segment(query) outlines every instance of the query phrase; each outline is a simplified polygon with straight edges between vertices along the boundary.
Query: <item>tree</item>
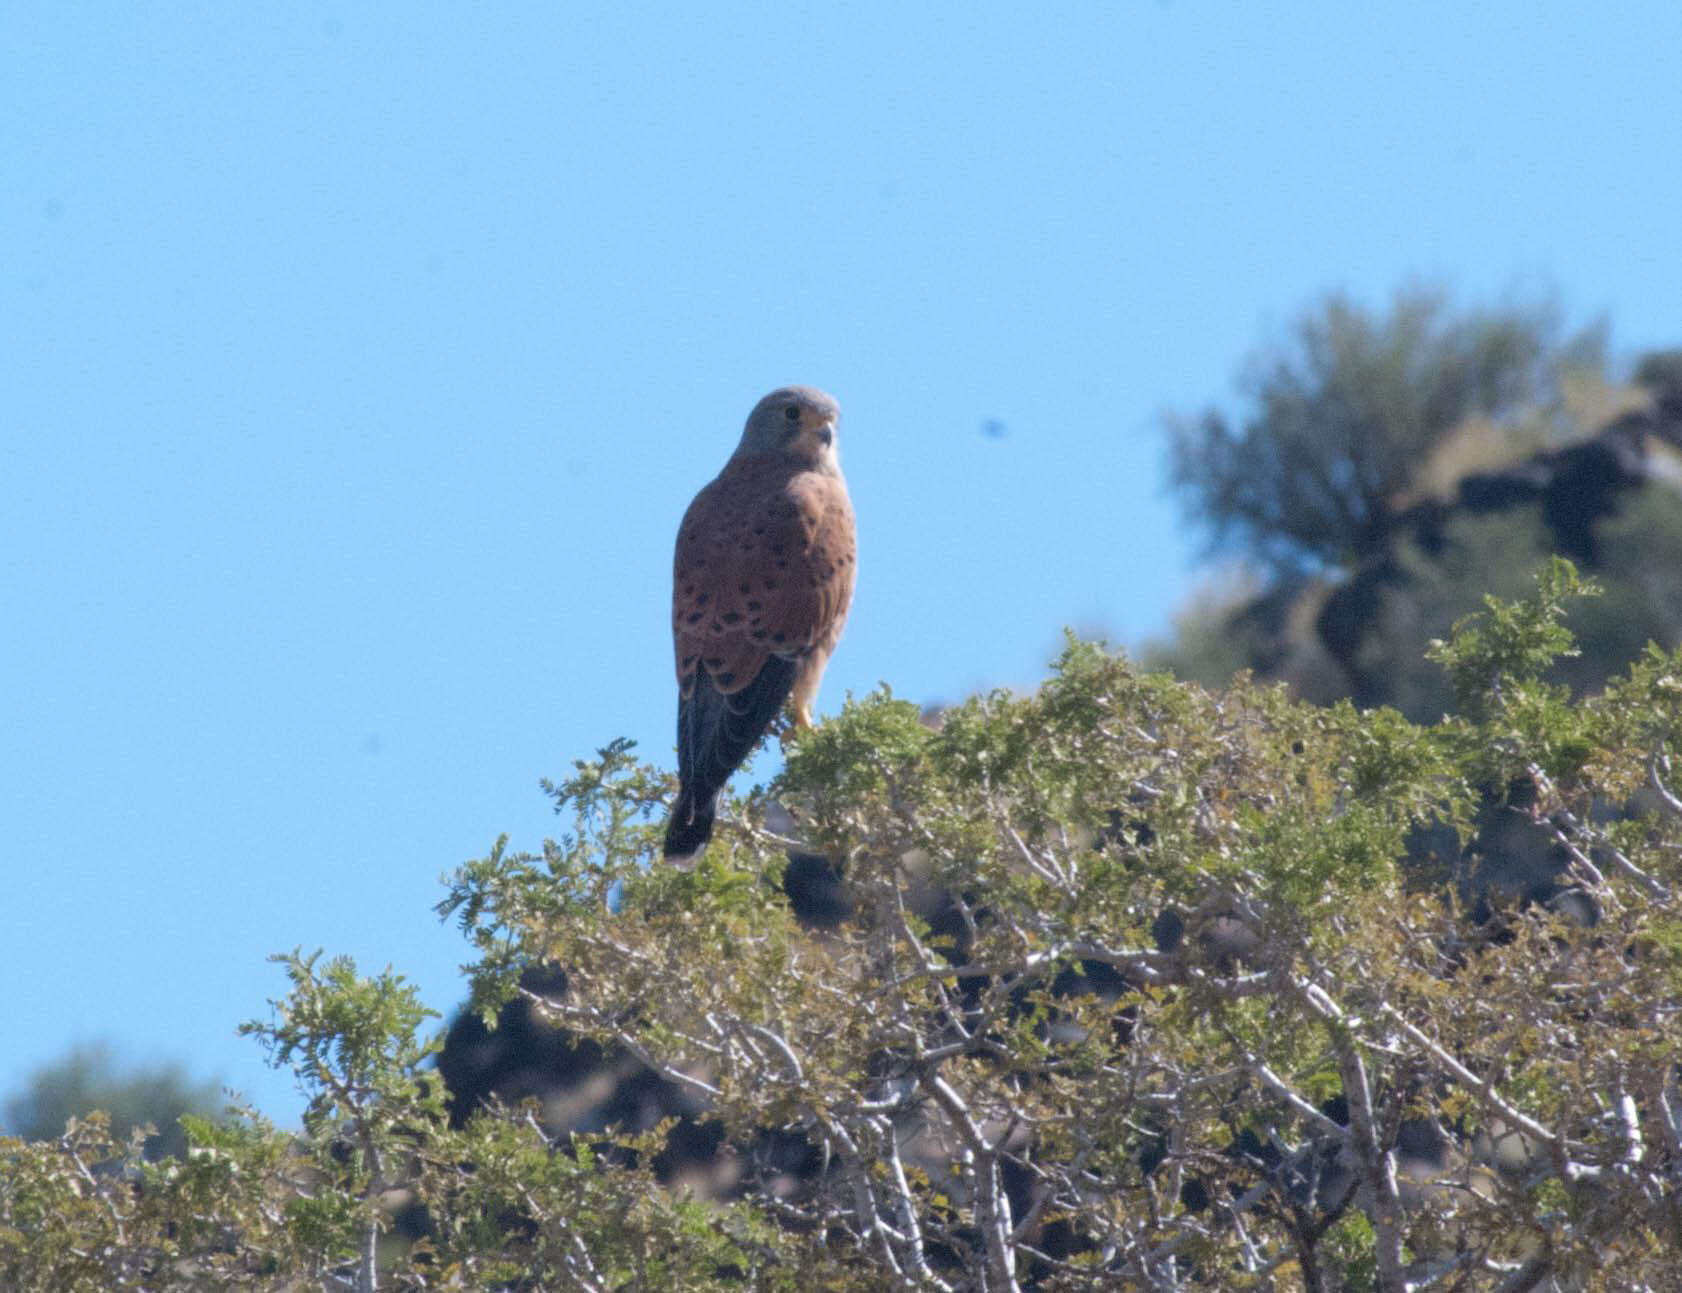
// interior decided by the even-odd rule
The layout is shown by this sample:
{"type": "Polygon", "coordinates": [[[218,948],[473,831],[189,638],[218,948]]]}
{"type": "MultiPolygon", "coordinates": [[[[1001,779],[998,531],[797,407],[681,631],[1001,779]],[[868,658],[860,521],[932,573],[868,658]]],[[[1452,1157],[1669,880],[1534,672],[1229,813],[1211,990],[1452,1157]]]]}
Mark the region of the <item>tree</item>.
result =
{"type": "Polygon", "coordinates": [[[1556,680],[1597,687],[1650,638],[1668,646],[1682,640],[1682,494],[1674,456],[1682,444],[1682,404],[1670,390],[1675,356],[1662,352],[1642,359],[1630,384],[1608,381],[1597,331],[1562,342],[1548,312],[1539,310],[1451,311],[1440,293],[1411,292],[1380,316],[1334,298],[1307,312],[1278,349],[1251,360],[1243,383],[1248,405],[1238,425],[1218,411],[1169,419],[1175,481],[1191,517],[1209,531],[1213,550],[1241,554],[1252,572],[1249,589],[1181,618],[1172,641],[1151,651],[1152,660],[1208,685],[1221,685],[1237,661],[1321,704],[1348,697],[1363,707],[1394,705],[1416,720],[1434,720],[1451,704],[1441,676],[1424,667],[1424,647],[1489,593],[1521,596],[1525,572],[1551,553],[1565,554],[1604,582],[1607,598],[1578,612],[1583,654],[1561,666],[1556,680]]]}
{"type": "Polygon", "coordinates": [[[124,1069],[108,1045],[77,1045],[66,1056],[35,1071],[20,1092],[6,1101],[2,1123],[11,1134],[30,1140],[53,1138],[62,1133],[68,1121],[101,1109],[109,1116],[112,1134],[125,1140],[135,1129],[154,1128],[145,1141],[147,1155],[152,1158],[183,1153],[186,1143],[178,1121],[185,1113],[202,1115],[216,1111],[222,1104],[219,1083],[193,1080],[180,1065],[168,1063],[124,1069]]]}
{"type": "Polygon", "coordinates": [[[1281,574],[1348,570],[1389,552],[1401,514],[1416,498],[1418,483],[1433,453],[1471,418],[1505,421],[1552,403],[1562,360],[1583,360],[1595,347],[1592,333],[1561,354],[1552,312],[1538,307],[1452,313],[1441,290],[1414,289],[1398,292],[1388,313],[1379,318],[1340,295],[1329,297],[1297,319],[1283,346],[1251,356],[1239,385],[1248,409],[1237,425],[1218,409],[1170,417],[1171,477],[1191,519],[1208,528],[1217,546],[1235,546],[1281,574]]]}
{"type": "Polygon", "coordinates": [[[1638,361],[1634,374],[1634,382],[1652,391],[1661,406],[1667,406],[1682,416],[1682,348],[1649,352],[1638,361]]]}
{"type": "Polygon", "coordinates": [[[531,1103],[447,1118],[412,990],[391,973],[363,979],[347,962],[285,957],[291,991],[254,1031],[314,1094],[302,1130],[284,1135],[248,1114],[222,1124],[190,1119],[187,1158],[146,1165],[92,1120],[49,1142],[0,1141],[0,1283],[16,1288],[906,1289],[1484,1289],[1668,1287],[1682,1212],[1682,765],[1682,652],[1650,648],[1601,696],[1574,699],[1544,674],[1572,645],[1564,608],[1588,589],[1560,562],[1522,600],[1491,600],[1431,651],[1457,697],[1458,715],[1421,727],[1392,711],[1310,706],[1243,679],[1213,694],[1074,640],[1035,696],[985,695],[943,712],[938,730],[885,690],[800,738],[772,790],[732,804],[709,851],[691,873],[653,866],[670,778],[615,742],[551,790],[569,828],[535,855],[498,848],[455,873],[443,904],[474,947],[473,1008],[488,1022],[516,997],[584,1040],[635,1056],[713,1120],[729,1171],[707,1187],[663,1188],[656,1165],[671,1129],[560,1131],[531,1103]],[[1574,904],[1510,904],[1476,918],[1402,862],[1429,846],[1452,872],[1479,866],[1481,785],[1525,785],[1505,807],[1556,847],[1574,904]],[[790,851],[816,845],[840,868],[849,914],[808,929],[780,896],[790,851]],[[760,1154],[768,1134],[809,1147],[800,1171],[760,1154]],[[769,794],[781,801],[794,826],[767,827],[769,794]]]}

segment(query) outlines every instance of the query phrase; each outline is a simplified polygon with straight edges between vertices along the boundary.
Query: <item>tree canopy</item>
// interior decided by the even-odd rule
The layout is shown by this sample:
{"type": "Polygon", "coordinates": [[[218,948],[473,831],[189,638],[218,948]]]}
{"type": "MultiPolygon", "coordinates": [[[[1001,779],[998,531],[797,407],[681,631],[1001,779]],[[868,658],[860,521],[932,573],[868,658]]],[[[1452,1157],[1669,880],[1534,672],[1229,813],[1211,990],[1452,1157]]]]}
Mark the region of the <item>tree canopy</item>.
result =
{"type": "Polygon", "coordinates": [[[42,1139],[60,1134],[68,1119],[99,1109],[109,1117],[111,1134],[125,1140],[134,1129],[151,1126],[157,1133],[146,1141],[146,1153],[152,1157],[179,1155],[186,1146],[179,1120],[183,1114],[214,1114],[222,1105],[222,1095],[217,1082],[192,1079],[180,1064],[124,1065],[110,1047],[98,1043],[74,1046],[66,1056],[33,1072],[22,1090],[6,1101],[0,1112],[0,1127],[23,1139],[42,1139]]]}
{"type": "Polygon", "coordinates": [[[1282,343],[1251,356],[1238,383],[1246,410],[1237,422],[1218,409],[1170,417],[1172,479],[1191,519],[1207,527],[1218,544],[1234,544],[1274,568],[1294,572],[1352,567],[1386,550],[1433,452],[1472,417],[1501,422],[1552,403],[1562,368],[1593,355],[1593,333],[1561,351],[1553,311],[1536,306],[1455,312],[1440,290],[1417,288],[1400,292],[1382,316],[1334,294],[1298,317],[1282,343]]]}
{"type": "Polygon", "coordinates": [[[313,1096],[302,1129],[283,1133],[248,1111],[226,1121],[187,1118],[188,1154],[152,1164],[91,1118],[50,1139],[0,1141],[0,1282],[19,1289],[1190,1289],[1476,1289],[1661,1287],[1672,1277],[1682,1210],[1682,1094],[1677,1090],[1682,992],[1682,652],[1647,649],[1601,696],[1574,698],[1545,672],[1572,644],[1565,613],[1589,588],[1561,561],[1521,600],[1492,600],[1431,650],[1460,703],[1458,715],[1420,726],[1391,710],[1311,706],[1244,678],[1210,692],[1074,639],[1037,693],[980,695],[926,724],[916,707],[882,690],[799,739],[775,784],[733,804],[694,872],[654,866],[670,776],[615,742],[550,789],[566,828],[536,854],[498,847],[455,872],[441,906],[471,944],[473,1008],[490,1021],[515,997],[576,1040],[627,1054],[682,1094],[718,1148],[710,1178],[660,1183],[677,1124],[570,1126],[540,1104],[491,1102],[449,1118],[424,1011],[400,976],[306,954],[282,958],[291,989],[250,1030],[313,1096]],[[1558,866],[1552,893],[1526,905],[1474,880],[1502,844],[1493,817],[1543,840],[1558,866]],[[790,858],[818,851],[837,868],[845,904],[835,919],[804,922],[784,895],[790,858]]]}
{"type": "Polygon", "coordinates": [[[1650,639],[1668,647],[1682,641],[1682,391],[1675,351],[1640,359],[1627,383],[1611,378],[1599,329],[1567,337],[1543,307],[1460,310],[1441,292],[1415,288],[1379,312],[1333,296],[1305,312],[1276,344],[1248,361],[1239,384],[1244,399],[1236,418],[1219,409],[1168,418],[1173,478],[1189,517],[1209,533],[1212,556],[1240,558],[1242,578],[1224,577],[1194,602],[1152,660],[1209,685],[1220,685],[1239,667],[1288,683],[1304,699],[1395,706],[1416,720],[1433,720],[1453,704],[1442,677],[1424,665],[1425,646],[1489,594],[1520,597],[1528,570],[1554,552],[1567,556],[1600,581],[1607,595],[1576,618],[1583,652],[1558,666],[1555,677],[1578,688],[1599,686],[1650,639]]]}

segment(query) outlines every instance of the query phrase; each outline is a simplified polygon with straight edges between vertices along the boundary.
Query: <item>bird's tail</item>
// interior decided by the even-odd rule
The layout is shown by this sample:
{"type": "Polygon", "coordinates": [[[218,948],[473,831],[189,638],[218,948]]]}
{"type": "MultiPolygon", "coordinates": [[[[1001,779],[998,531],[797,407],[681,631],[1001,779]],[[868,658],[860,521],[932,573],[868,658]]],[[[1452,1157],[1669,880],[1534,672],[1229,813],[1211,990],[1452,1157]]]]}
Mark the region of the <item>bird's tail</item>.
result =
{"type": "Polygon", "coordinates": [[[680,698],[677,737],[681,791],[669,822],[663,851],[667,861],[680,866],[692,860],[711,838],[718,797],[733,771],[748,757],[788,697],[799,667],[797,660],[771,656],[748,686],[728,695],[718,691],[709,677],[699,673],[692,681],[689,695],[680,698]]]}
{"type": "Polygon", "coordinates": [[[679,798],[673,809],[668,825],[663,848],[665,861],[680,866],[691,863],[711,838],[716,815],[717,791],[699,800],[686,791],[679,798]]]}

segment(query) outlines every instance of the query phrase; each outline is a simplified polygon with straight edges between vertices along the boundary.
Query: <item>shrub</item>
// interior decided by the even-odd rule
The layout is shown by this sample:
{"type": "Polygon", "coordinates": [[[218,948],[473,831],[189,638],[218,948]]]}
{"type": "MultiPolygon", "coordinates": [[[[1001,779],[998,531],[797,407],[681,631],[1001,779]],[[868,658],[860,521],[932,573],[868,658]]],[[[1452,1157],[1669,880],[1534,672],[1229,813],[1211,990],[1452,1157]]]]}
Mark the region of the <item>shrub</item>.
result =
{"type": "Polygon", "coordinates": [[[1571,643],[1563,610],[1588,588],[1556,561],[1527,600],[1489,603],[1432,650],[1460,697],[1459,715],[1421,727],[1388,710],[1311,707],[1241,677],[1219,694],[1147,673],[1096,645],[1072,640],[1037,695],[986,694],[944,713],[935,727],[884,688],[797,741],[781,777],[734,808],[693,872],[653,866],[670,778],[616,742],[550,789],[570,828],[534,855],[497,848],[455,873],[443,904],[475,947],[471,1003],[488,1021],[516,993],[581,1038],[626,1051],[696,1099],[736,1151],[707,1189],[662,1187],[654,1172],[665,1129],[560,1134],[532,1107],[489,1106],[453,1127],[421,1039],[425,1013],[401,978],[296,955],[285,959],[292,991],[254,1031],[314,1094],[302,1131],[283,1134],[248,1112],[222,1124],[190,1119],[188,1158],[148,1164],[92,1119],[45,1143],[0,1142],[0,1283],[20,1288],[1016,1289],[1647,1287],[1671,1278],[1681,1229],[1682,863],[1682,654],[1650,649],[1602,695],[1577,701],[1542,676],[1571,643]],[[1563,902],[1462,909],[1495,838],[1479,832],[1493,795],[1554,850],[1563,902]],[[820,931],[803,926],[780,895],[791,846],[837,858],[851,917],[820,931]],[[801,1171],[758,1151],[768,1131],[808,1147],[801,1171]],[[1431,839],[1460,885],[1419,864],[1431,839]],[[397,1243],[393,1223],[407,1208],[417,1240],[397,1243]]]}

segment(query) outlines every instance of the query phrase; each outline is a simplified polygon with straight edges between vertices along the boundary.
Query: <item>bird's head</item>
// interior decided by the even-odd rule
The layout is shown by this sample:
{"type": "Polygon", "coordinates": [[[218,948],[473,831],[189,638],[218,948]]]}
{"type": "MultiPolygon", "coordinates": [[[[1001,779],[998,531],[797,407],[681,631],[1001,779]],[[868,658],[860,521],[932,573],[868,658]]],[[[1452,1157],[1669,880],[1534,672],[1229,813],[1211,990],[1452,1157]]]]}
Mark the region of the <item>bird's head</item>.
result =
{"type": "Polygon", "coordinates": [[[839,469],[837,432],[840,411],[837,400],[819,389],[802,386],[786,386],[773,391],[760,400],[749,416],[736,455],[780,454],[792,458],[810,468],[839,469]]]}

